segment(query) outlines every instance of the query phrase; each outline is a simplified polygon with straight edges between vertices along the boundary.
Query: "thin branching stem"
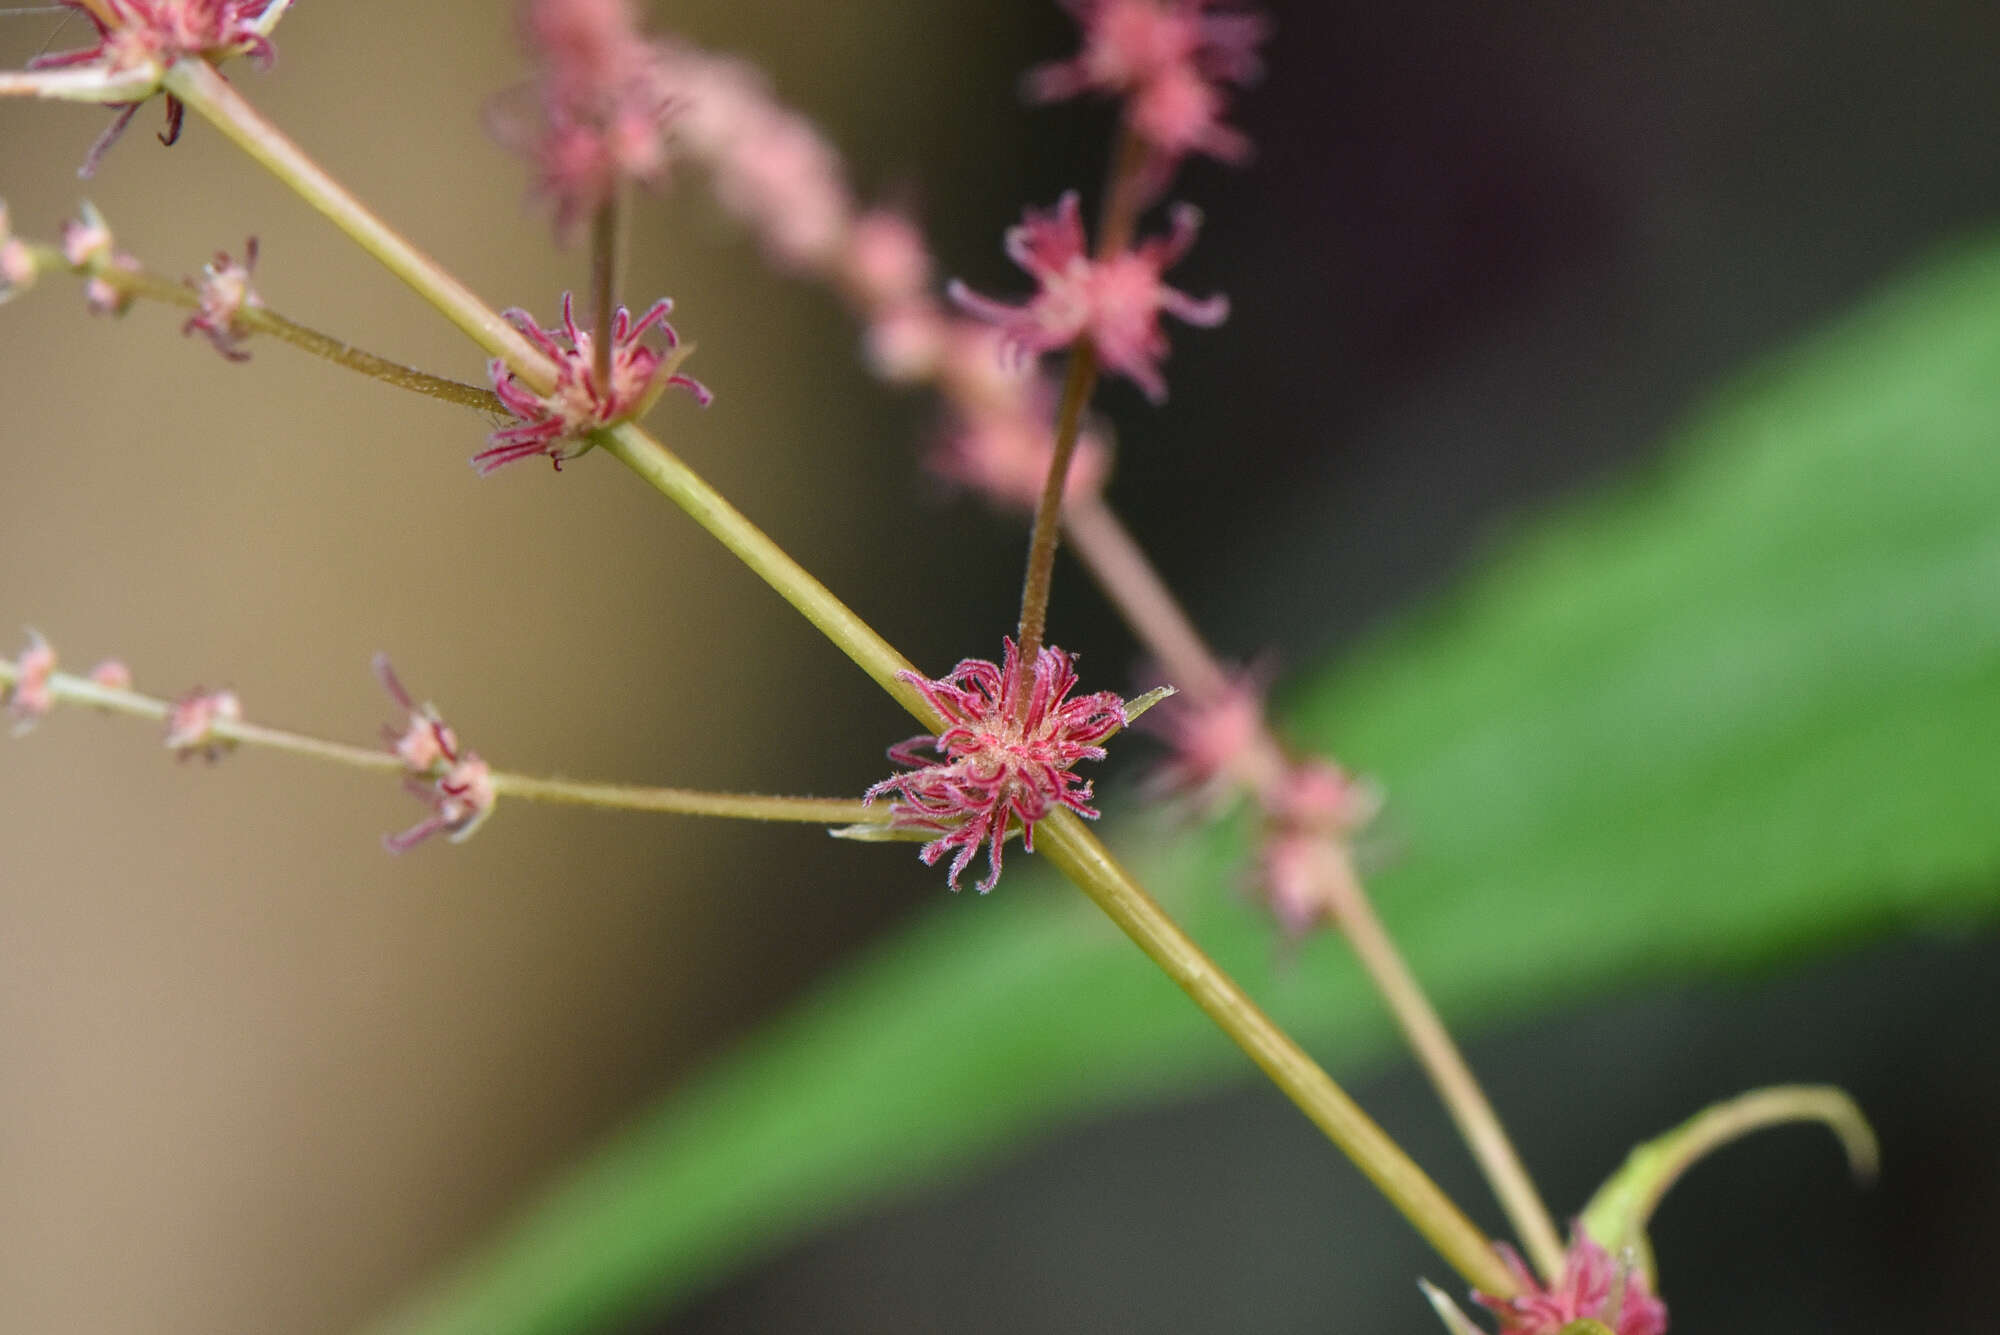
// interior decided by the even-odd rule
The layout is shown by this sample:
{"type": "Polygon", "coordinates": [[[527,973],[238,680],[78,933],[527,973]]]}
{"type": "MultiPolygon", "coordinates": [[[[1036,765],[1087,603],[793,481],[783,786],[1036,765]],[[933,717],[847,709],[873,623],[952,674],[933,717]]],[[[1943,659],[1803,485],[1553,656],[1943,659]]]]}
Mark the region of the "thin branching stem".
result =
{"type": "MultiPolygon", "coordinates": [[[[1059,810],[1043,828],[1051,860],[1103,908],[1369,1177],[1464,1279],[1487,1293],[1509,1297],[1520,1288],[1489,1242],[1429,1178],[1197,947],[1080,823],[1059,810]]],[[[205,65],[199,61],[178,63],[168,76],[168,87],[366,249],[485,348],[545,392],[554,368],[513,329],[351,196],[205,65]]],[[[892,646],[672,453],[633,422],[596,433],[602,447],[690,515],[806,617],[926,727],[936,732],[944,723],[908,679],[912,666],[892,646]]]]}
{"type": "MultiPolygon", "coordinates": [[[[860,801],[710,792],[688,789],[581,782],[495,771],[490,776],[496,795],[540,802],[633,811],[831,826],[886,824],[891,817],[886,807],[864,807],[860,801]]],[[[401,757],[381,747],[362,747],[244,721],[218,718],[207,725],[207,734],[219,741],[274,750],[379,773],[405,771],[401,757]]],[[[174,706],[170,701],[128,689],[104,685],[85,677],[57,672],[48,677],[48,690],[53,701],[159,722],[166,720],[174,706]]],[[[14,664],[0,659],[0,686],[11,686],[18,675],[14,664]]]]}

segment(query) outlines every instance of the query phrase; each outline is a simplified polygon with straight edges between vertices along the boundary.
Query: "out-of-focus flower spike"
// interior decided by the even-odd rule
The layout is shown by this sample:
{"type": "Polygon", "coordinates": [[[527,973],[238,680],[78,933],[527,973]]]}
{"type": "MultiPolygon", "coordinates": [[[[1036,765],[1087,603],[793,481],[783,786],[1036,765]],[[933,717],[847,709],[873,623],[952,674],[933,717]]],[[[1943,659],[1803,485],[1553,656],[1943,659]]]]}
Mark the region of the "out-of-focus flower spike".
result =
{"type": "Polygon", "coordinates": [[[1262,15],[1225,0],[1063,0],[1083,31],[1083,47],[1074,58],[1037,67],[1024,80],[1029,99],[1046,102],[1094,92],[1126,99],[1126,124],[1156,152],[1154,175],[1161,186],[1176,163],[1190,152],[1201,152],[1234,163],[1248,155],[1248,139],[1221,121],[1227,105],[1222,84],[1249,84],[1262,73],[1257,48],[1269,37],[1270,25],[1262,15]]]}

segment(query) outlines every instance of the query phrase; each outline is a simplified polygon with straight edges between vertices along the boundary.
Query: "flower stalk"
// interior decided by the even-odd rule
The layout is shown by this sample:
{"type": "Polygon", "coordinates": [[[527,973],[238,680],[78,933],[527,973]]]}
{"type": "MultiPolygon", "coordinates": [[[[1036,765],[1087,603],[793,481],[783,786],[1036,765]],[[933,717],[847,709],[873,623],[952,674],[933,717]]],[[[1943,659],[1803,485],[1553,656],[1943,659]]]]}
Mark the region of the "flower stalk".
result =
{"type": "MultiPolygon", "coordinates": [[[[887,824],[889,814],[850,800],[707,792],[693,789],[583,782],[494,771],[491,778],[496,795],[544,803],[666,814],[831,826],[887,824]]],[[[378,773],[402,773],[407,763],[394,751],[345,743],[223,716],[206,721],[203,733],[217,743],[264,748],[378,773]]],[[[46,687],[50,700],[162,723],[174,713],[176,702],[71,674],[55,672],[47,676],[46,687]]],[[[12,687],[21,675],[16,663],[0,658],[0,688],[12,687]]]]}
{"type": "MultiPolygon", "coordinates": [[[[1361,1169],[1466,1280],[1486,1292],[1509,1296],[1518,1286],[1487,1239],[1401,1149],[1213,963],[1069,812],[1057,812],[1047,827],[1048,857],[1132,938],[1361,1169]]],[[[204,64],[182,61],[168,71],[167,86],[475,340],[537,389],[547,391],[555,369],[521,334],[341,187],[204,64]]],[[[915,672],[910,662],[671,452],[631,421],[596,432],[597,443],[676,504],[778,592],[933,733],[944,721],[901,674],[915,672]]]]}

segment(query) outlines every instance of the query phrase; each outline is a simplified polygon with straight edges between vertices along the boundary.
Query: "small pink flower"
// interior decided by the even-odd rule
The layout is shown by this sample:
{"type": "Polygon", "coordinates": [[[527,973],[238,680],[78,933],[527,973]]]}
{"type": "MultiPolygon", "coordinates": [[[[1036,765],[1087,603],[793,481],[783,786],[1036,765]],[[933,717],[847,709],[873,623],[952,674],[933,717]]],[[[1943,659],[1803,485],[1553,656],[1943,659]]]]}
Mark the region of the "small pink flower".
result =
{"type": "MultiPolygon", "coordinates": [[[[29,62],[30,70],[80,70],[87,67],[104,76],[105,96],[84,99],[106,101],[120,112],[90,150],[79,175],[91,177],[104,154],[127,127],[142,101],[159,91],[159,82],[169,67],[181,59],[198,58],[214,63],[242,54],[267,67],[275,56],[268,34],[291,0],[61,0],[66,8],[84,14],[96,29],[97,43],[85,48],[39,56],[29,62]],[[121,90],[113,101],[111,89],[121,90]]],[[[167,94],[167,126],[158,138],[169,146],[179,138],[185,109],[178,97],[167,94]]],[[[80,89],[55,95],[81,97],[80,89]]]]}
{"type": "Polygon", "coordinates": [[[405,721],[401,729],[385,725],[383,733],[392,750],[412,774],[432,775],[458,753],[457,737],[430,703],[418,705],[402,684],[385,653],[377,653],[372,662],[373,671],[384,688],[405,712],[405,721]]]}
{"type": "Polygon", "coordinates": [[[113,690],[125,691],[131,689],[133,682],[133,674],[127,665],[116,659],[106,659],[93,666],[88,673],[88,679],[98,686],[113,690]]]}
{"type": "Polygon", "coordinates": [[[87,308],[94,314],[122,315],[130,308],[135,298],[128,286],[115,278],[118,273],[138,273],[140,266],[130,255],[117,251],[112,233],[105,219],[92,203],[85,201],[81,206],[78,217],[64,222],[61,235],[61,247],[66,261],[74,268],[88,275],[84,290],[87,308]]]}
{"type": "Polygon", "coordinates": [[[54,704],[51,680],[57,665],[56,653],[46,639],[36,631],[28,630],[29,644],[14,662],[12,683],[0,695],[0,699],[14,719],[13,734],[19,737],[31,730],[36,722],[50,712],[54,704]]]}
{"type": "Polygon", "coordinates": [[[1574,1230],[1562,1277],[1545,1289],[1516,1252],[1503,1244],[1499,1249],[1507,1265],[1521,1284],[1522,1295],[1507,1300],[1476,1293],[1473,1298],[1498,1316],[1501,1335],[1557,1335],[1571,1322],[1592,1318],[1610,1327],[1615,1335],[1663,1335],[1667,1328],[1667,1308],[1649,1291],[1644,1274],[1634,1265],[1615,1262],[1603,1247],[1578,1228],[1574,1230]],[[1611,1310],[1614,1292],[1620,1294],[1615,1313],[1611,1310]]]}
{"type": "Polygon", "coordinates": [[[1027,212],[1022,223],[1007,232],[1005,249],[1012,260],[1040,282],[1041,291],[1025,305],[1014,307],[979,296],[955,281],[948,290],[952,300],[968,313],[998,325],[1015,357],[1024,357],[1062,347],[1088,335],[1105,370],[1130,377],[1155,403],[1165,400],[1167,388],[1158,366],[1170,349],[1158,322],[1163,311],[1196,326],[1211,327],[1226,319],[1229,303],[1222,295],[1199,301],[1163,283],[1161,273],[1187,253],[1199,229],[1200,213],[1189,204],[1172,211],[1172,230],[1100,262],[1089,257],[1076,192],[1069,192],[1050,213],[1027,212]]]}
{"type": "Polygon", "coordinates": [[[1334,921],[1339,913],[1336,876],[1343,873],[1334,861],[1342,852],[1321,835],[1281,830],[1266,837],[1259,850],[1255,889],[1260,893],[1288,939],[1295,942],[1320,924],[1334,921]]]}
{"type": "Polygon", "coordinates": [[[409,791],[432,807],[430,815],[406,831],[384,837],[384,846],[391,852],[402,853],[441,833],[449,842],[460,843],[471,837],[492,812],[497,796],[488,765],[473,752],[447,753],[441,772],[427,781],[412,777],[406,781],[409,791]]]}
{"type": "Polygon", "coordinates": [[[931,680],[909,671],[901,674],[944,717],[947,727],[939,736],[921,735],[889,749],[889,758],[912,769],[873,785],[864,796],[866,804],[893,794],[893,826],[937,833],[919,852],[925,865],[935,865],[947,851],[954,851],[948,878],[952,890],[981,845],[987,847],[989,871],[976,888],[989,893],[1001,874],[1003,841],[1017,823],[1028,851],[1033,851],[1034,824],[1060,806],[1092,819],[1100,814],[1090,806],[1091,783],[1070,773],[1076,762],[1104,758],[1102,743],[1126,724],[1125,702],[1109,690],[1067,699],[1077,679],[1071,654],[1046,646],[1037,653],[1024,702],[1018,646],[1009,638],[1001,664],[972,659],[963,660],[944,678],[931,680]]]}
{"type": "Polygon", "coordinates": [[[493,432],[488,448],[472,458],[482,477],[506,464],[546,454],[557,466],[590,448],[589,432],[641,417],[670,386],[684,389],[705,407],[713,397],[701,383],[675,372],[685,354],[679,351],[679,339],[666,319],[673,302],[663,298],[635,323],[626,308],[618,308],[613,322],[610,384],[599,385],[593,363],[593,335],[576,324],[571,294],[564,293],[560,329],[542,329],[525,310],[511,309],[503,314],[556,365],[556,383],[547,395],[537,395],[499,359],[488,365],[495,392],[521,424],[493,432]],[[646,334],[658,330],[663,347],[657,349],[646,342],[646,334]]]}
{"type": "Polygon", "coordinates": [[[1220,83],[1248,84],[1262,72],[1256,49],[1270,34],[1264,17],[1220,0],[1063,0],[1085,33],[1083,50],[1072,60],[1040,66],[1027,76],[1028,94],[1037,101],[1059,100],[1092,91],[1128,98],[1127,123],[1170,164],[1192,150],[1239,161],[1248,145],[1239,132],[1219,124],[1225,105],[1220,83]]]}
{"type": "MultiPolygon", "coordinates": [[[[1053,454],[1053,437],[1049,417],[1014,413],[988,413],[957,425],[924,461],[932,472],[949,482],[977,493],[1001,509],[1033,512],[1038,506],[1053,454]]],[[[1110,450],[1100,435],[1087,431],[1080,435],[1065,482],[1065,503],[1100,494],[1110,472],[1110,450]]]]}
{"type": "Polygon", "coordinates": [[[489,766],[471,751],[462,748],[457,736],[431,703],[417,704],[395,673],[385,653],[376,654],[372,667],[379,681],[406,715],[403,727],[384,726],[384,738],[407,770],[406,787],[431,807],[431,814],[409,830],[383,838],[389,851],[402,853],[439,834],[454,843],[468,839],[490,814],[498,798],[489,766]]]}
{"type": "Polygon", "coordinates": [[[1164,739],[1173,750],[1154,780],[1157,787],[1187,797],[1197,809],[1214,815],[1240,796],[1265,786],[1275,753],[1265,726],[1262,682],[1255,673],[1233,679],[1221,691],[1204,700],[1183,692],[1161,703],[1139,725],[1164,739]]]}
{"type": "Polygon", "coordinates": [[[246,240],[244,260],[239,264],[225,252],[217,252],[215,259],[204,267],[203,276],[198,285],[189,279],[198,296],[198,311],[181,326],[183,335],[201,332],[224,358],[236,362],[248,361],[250,355],[240,347],[249,332],[238,323],[242,310],[260,308],[264,303],[250,282],[259,252],[257,238],[251,237],[246,240]]]}
{"type": "Polygon", "coordinates": [[[235,747],[235,741],[218,732],[218,726],[242,722],[243,713],[239,698],[233,692],[226,690],[207,692],[198,687],[173,703],[168,711],[165,746],[183,760],[198,753],[212,763],[235,747]]]}
{"type": "Polygon", "coordinates": [[[1271,818],[1292,829],[1334,839],[1347,839],[1369,824],[1381,810],[1381,795],[1371,783],[1357,778],[1332,761],[1316,757],[1291,764],[1262,797],[1271,818]]]}

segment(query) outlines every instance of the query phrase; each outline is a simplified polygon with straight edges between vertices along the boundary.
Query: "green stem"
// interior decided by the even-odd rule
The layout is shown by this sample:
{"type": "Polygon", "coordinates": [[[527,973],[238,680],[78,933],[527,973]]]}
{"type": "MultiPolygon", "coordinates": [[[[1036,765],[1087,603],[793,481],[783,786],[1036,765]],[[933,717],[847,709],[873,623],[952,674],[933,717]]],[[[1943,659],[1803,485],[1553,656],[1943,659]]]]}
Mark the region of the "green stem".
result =
{"type": "Polygon", "coordinates": [[[1072,813],[1060,810],[1036,826],[1036,848],[1080,887],[1255,1063],[1339,1147],[1462,1277],[1480,1291],[1498,1296],[1515,1294],[1519,1288],[1487,1238],[1372,1119],[1214,963],[1103,847],[1072,813]]]}
{"type": "Polygon", "coordinates": [[[431,304],[489,354],[503,359],[533,390],[546,393],[554,383],[554,367],[518,331],[436,263],[371,212],[278,129],[258,114],[224,78],[203,60],[192,58],[177,62],[168,71],[162,86],[211,122],[242,149],[431,304]]]}
{"type": "MultiPolygon", "coordinates": [[[[402,389],[459,406],[504,416],[506,410],[492,390],[430,374],[376,355],[286,317],[265,305],[246,305],[236,314],[235,323],[248,331],[265,334],[347,369],[402,389]]],[[[187,309],[199,307],[199,293],[187,284],[175,282],[143,269],[108,264],[95,270],[73,268],[56,248],[36,245],[29,248],[38,273],[58,272],[99,280],[132,297],[187,309]]]]}
{"type": "MultiPolygon", "coordinates": [[[[867,807],[857,800],[718,793],[687,789],[580,782],[495,771],[490,776],[497,795],[538,802],[646,812],[826,826],[887,824],[892,816],[885,806],[867,807]]],[[[404,762],[391,751],[347,744],[249,722],[216,719],[207,730],[218,740],[279,751],[380,773],[405,771],[404,762]]],[[[47,682],[54,701],[160,722],[165,720],[174,706],[170,701],[65,673],[53,673],[47,682]]],[[[0,659],[0,686],[11,686],[19,673],[13,663],[0,659]]]]}

